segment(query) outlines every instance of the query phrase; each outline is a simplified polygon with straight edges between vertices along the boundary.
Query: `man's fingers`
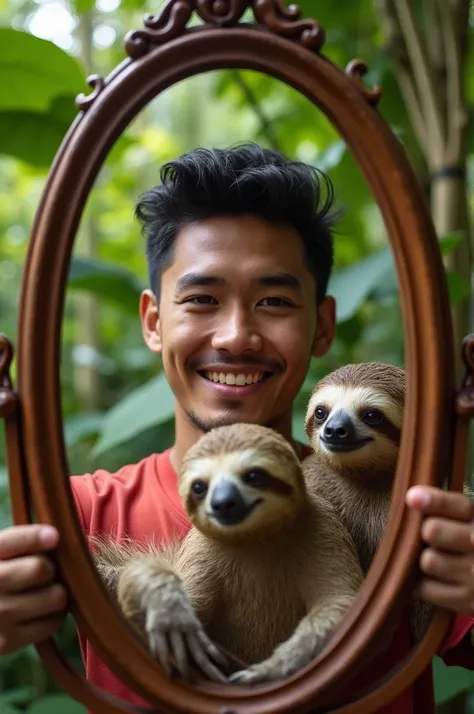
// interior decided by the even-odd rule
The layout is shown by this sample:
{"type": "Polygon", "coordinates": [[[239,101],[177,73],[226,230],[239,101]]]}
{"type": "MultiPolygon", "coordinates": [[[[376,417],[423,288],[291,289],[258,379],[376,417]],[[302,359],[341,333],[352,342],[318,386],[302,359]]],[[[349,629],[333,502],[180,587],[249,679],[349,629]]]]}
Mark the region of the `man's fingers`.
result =
{"type": "Polygon", "coordinates": [[[34,556],[18,558],[11,560],[0,561],[0,591],[4,594],[20,592],[25,591],[32,588],[44,586],[52,582],[55,575],[55,569],[53,564],[46,556],[34,556]]]}
{"type": "Polygon", "coordinates": [[[422,599],[434,605],[467,615],[474,615],[474,599],[470,590],[464,585],[455,585],[451,583],[443,583],[428,579],[422,581],[417,590],[422,599]]]}
{"type": "Polygon", "coordinates": [[[4,529],[0,533],[0,560],[4,560],[38,553],[55,547],[59,540],[59,535],[57,530],[49,525],[31,524],[32,525],[16,526],[4,529]]]}
{"type": "Polygon", "coordinates": [[[29,621],[37,620],[42,617],[53,616],[57,616],[65,610],[67,603],[67,595],[65,589],[57,583],[41,591],[39,590],[22,594],[4,595],[0,602],[0,631],[9,631],[13,626],[25,624],[29,621]]]}
{"type": "Polygon", "coordinates": [[[15,628],[14,633],[4,633],[0,634],[0,656],[12,653],[22,648],[45,640],[54,635],[63,623],[65,615],[61,614],[32,621],[15,628]]]}
{"type": "Polygon", "coordinates": [[[423,523],[421,529],[421,535],[426,544],[433,548],[459,554],[466,553],[472,553],[474,548],[472,538],[473,531],[471,525],[467,523],[451,521],[446,519],[429,517],[423,523]]]}
{"type": "Polygon", "coordinates": [[[461,555],[457,556],[445,554],[427,547],[420,556],[420,567],[423,573],[428,576],[447,583],[458,584],[466,583],[470,579],[474,580],[474,557],[471,555],[461,555]]]}
{"type": "Polygon", "coordinates": [[[439,488],[424,486],[414,486],[407,491],[406,498],[406,504],[410,507],[421,511],[428,516],[438,516],[444,518],[469,522],[474,519],[474,502],[462,493],[445,491],[439,488]]]}

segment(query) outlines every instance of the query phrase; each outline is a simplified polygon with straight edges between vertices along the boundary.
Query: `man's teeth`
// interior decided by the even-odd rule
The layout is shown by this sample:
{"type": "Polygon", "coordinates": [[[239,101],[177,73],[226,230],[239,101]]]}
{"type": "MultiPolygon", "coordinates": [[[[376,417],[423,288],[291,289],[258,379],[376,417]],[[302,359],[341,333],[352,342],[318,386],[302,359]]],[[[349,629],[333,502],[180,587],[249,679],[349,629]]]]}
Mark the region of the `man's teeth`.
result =
{"type": "Polygon", "coordinates": [[[209,372],[205,372],[206,378],[216,383],[239,386],[243,386],[259,382],[264,377],[263,373],[249,374],[248,375],[242,374],[209,372]]]}

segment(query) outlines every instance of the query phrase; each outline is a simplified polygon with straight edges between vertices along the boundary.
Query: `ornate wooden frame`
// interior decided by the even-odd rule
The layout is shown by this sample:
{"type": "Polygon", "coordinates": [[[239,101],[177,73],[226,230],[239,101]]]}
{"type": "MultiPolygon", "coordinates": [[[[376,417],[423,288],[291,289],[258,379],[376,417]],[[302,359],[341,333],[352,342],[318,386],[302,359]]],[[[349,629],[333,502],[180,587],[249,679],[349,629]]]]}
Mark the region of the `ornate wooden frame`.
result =
{"type": "MultiPolygon", "coordinates": [[[[408,686],[429,662],[450,622],[448,613],[438,612],[421,644],[386,677],[351,702],[339,702],[341,682],[353,676],[387,626],[388,614],[403,603],[421,548],[420,517],[404,508],[404,493],[413,484],[440,485],[451,472],[451,488],[461,490],[466,459],[467,423],[474,414],[474,337],[464,342],[466,377],[456,400],[451,351],[438,345],[452,341],[448,294],[440,253],[426,200],[399,142],[375,108],[382,91],[363,87],[364,63],[354,60],[343,72],[321,54],[325,32],[315,20],[301,20],[297,6],[284,7],[281,0],[168,0],[159,17],[146,16],[145,28],[127,34],[125,45],[128,56],[107,78],[90,77],[91,95],[77,97],[78,114],[56,156],[35,218],[23,279],[18,338],[18,389],[14,393],[8,375],[13,349],[5,337],[0,344],[0,415],[5,419],[11,492],[15,524],[31,522],[31,507],[40,521],[58,526],[62,537],[55,557],[61,577],[70,592],[70,608],[80,627],[109,667],[129,686],[162,711],[202,714],[257,714],[307,711],[316,706],[343,713],[374,712],[408,686]],[[205,684],[193,687],[168,679],[132,632],[98,579],[78,522],[70,489],[62,429],[59,370],[60,330],[68,268],[75,235],[85,201],[108,151],[127,125],[149,101],[177,81],[203,72],[222,68],[248,68],[268,74],[299,90],[327,115],[352,150],[374,194],[389,233],[401,289],[408,378],[407,406],[393,501],[387,531],[359,596],[325,651],[311,667],[283,682],[255,689],[205,684]],[[186,26],[194,10],[205,24],[188,30],[186,26]],[[240,22],[247,8],[252,8],[256,23],[240,22]]],[[[46,666],[66,691],[93,711],[108,714],[138,710],[87,684],[62,658],[53,640],[37,645],[46,666]]]]}

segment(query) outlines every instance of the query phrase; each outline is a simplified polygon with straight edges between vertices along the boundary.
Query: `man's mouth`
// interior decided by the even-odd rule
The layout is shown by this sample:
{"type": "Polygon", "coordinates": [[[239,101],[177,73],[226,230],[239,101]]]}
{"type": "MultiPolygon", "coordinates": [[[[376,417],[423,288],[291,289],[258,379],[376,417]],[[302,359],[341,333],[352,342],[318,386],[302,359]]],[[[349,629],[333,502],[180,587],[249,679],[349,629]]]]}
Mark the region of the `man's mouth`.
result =
{"type": "Polygon", "coordinates": [[[208,380],[217,384],[242,387],[258,383],[268,378],[272,374],[271,372],[239,373],[229,373],[210,371],[200,371],[199,374],[208,380]]]}

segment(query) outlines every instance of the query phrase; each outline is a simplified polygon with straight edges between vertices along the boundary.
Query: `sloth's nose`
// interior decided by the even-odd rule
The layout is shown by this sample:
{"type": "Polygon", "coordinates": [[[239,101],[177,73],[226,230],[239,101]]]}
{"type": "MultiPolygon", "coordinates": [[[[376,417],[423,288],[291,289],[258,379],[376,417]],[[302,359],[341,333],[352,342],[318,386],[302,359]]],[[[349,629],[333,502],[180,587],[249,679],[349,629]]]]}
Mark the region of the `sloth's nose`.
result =
{"type": "Polygon", "coordinates": [[[326,442],[333,443],[339,443],[355,441],[356,439],[356,433],[352,419],[345,413],[336,413],[329,419],[325,425],[323,435],[326,442]]]}
{"type": "Polygon", "coordinates": [[[246,504],[238,488],[233,482],[226,480],[222,480],[217,484],[213,490],[209,505],[212,511],[212,515],[222,523],[236,523],[240,521],[247,515],[248,509],[246,504]]]}

